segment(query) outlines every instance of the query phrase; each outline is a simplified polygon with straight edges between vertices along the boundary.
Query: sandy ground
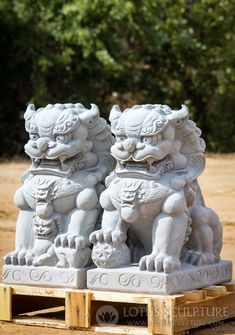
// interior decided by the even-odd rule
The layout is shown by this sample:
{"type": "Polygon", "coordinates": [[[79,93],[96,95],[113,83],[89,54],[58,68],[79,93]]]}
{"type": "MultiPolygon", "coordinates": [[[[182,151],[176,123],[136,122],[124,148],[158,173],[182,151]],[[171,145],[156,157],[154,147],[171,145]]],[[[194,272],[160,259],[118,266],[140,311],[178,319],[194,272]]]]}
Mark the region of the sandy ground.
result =
{"type": "MultiPolygon", "coordinates": [[[[222,258],[227,259],[231,259],[235,266],[235,173],[235,155],[228,155],[224,156],[209,156],[207,159],[207,166],[203,176],[200,177],[200,183],[207,205],[215,210],[219,215],[223,224],[224,230],[224,243],[222,253],[222,258]]],[[[12,199],[15,191],[20,185],[19,177],[25,171],[30,163],[24,162],[17,163],[13,162],[11,163],[1,163],[0,166],[0,269],[2,265],[2,256],[14,249],[15,226],[18,210],[13,204],[12,199]]],[[[0,322],[0,335],[14,335],[17,333],[20,335],[37,335],[42,334],[54,335],[56,334],[60,335],[81,334],[77,331],[73,331],[49,329],[43,329],[39,327],[28,327],[16,325],[8,323],[0,322]]],[[[223,322],[219,325],[215,327],[209,326],[197,329],[190,332],[190,334],[199,335],[215,334],[220,335],[225,334],[235,335],[235,319],[229,321],[223,322]]]]}

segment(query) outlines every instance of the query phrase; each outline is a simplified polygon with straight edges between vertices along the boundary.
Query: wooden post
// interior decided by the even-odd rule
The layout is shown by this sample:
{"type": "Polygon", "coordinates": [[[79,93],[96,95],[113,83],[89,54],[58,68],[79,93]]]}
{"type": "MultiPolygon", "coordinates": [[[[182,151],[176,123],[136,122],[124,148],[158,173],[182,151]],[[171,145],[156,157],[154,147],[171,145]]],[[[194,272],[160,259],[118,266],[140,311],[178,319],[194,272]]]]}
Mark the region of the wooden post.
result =
{"type": "Polygon", "coordinates": [[[150,334],[170,334],[168,335],[174,334],[174,314],[175,302],[174,298],[168,298],[166,299],[165,297],[161,298],[158,297],[157,299],[149,299],[148,306],[148,327],[150,334]]]}
{"type": "Polygon", "coordinates": [[[12,319],[12,291],[11,287],[2,285],[1,287],[0,285],[0,320],[5,321],[11,321],[12,319]]]}
{"type": "Polygon", "coordinates": [[[90,294],[88,290],[84,290],[82,291],[66,291],[65,304],[65,309],[66,313],[65,318],[66,325],[67,327],[76,328],[88,328],[90,325],[90,294]]]}

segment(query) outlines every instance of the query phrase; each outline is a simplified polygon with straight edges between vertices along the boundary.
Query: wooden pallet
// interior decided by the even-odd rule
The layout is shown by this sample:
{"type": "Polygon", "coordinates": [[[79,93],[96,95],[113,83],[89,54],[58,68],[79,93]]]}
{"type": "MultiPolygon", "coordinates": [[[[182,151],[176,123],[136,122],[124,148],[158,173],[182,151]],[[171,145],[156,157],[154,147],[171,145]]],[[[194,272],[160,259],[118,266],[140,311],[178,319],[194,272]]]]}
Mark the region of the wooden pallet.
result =
{"type": "Polygon", "coordinates": [[[75,328],[85,332],[98,332],[110,334],[169,334],[185,334],[190,329],[235,317],[235,282],[230,282],[222,285],[207,287],[202,289],[175,295],[160,295],[83,290],[77,290],[16,285],[8,285],[0,284],[0,320],[13,322],[19,324],[59,328],[75,328]]]}

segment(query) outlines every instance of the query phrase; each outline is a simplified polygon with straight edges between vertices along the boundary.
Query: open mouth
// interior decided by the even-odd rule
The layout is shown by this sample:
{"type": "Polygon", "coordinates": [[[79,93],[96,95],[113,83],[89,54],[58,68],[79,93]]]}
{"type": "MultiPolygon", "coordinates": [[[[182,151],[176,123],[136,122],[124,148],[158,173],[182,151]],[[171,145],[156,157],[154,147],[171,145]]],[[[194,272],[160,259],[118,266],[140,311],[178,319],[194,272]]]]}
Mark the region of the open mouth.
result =
{"type": "Polygon", "coordinates": [[[164,159],[157,161],[153,162],[152,160],[138,161],[131,160],[125,161],[121,161],[120,163],[120,167],[122,171],[124,169],[129,170],[140,170],[147,171],[151,173],[155,173],[158,171],[159,167],[162,163],[165,160],[164,159]]]}
{"type": "Polygon", "coordinates": [[[51,234],[52,236],[53,231],[49,231],[47,232],[36,232],[35,236],[39,239],[44,239],[50,237],[51,234]]]}
{"type": "Polygon", "coordinates": [[[67,158],[67,159],[63,158],[53,159],[48,159],[44,158],[40,159],[39,158],[33,159],[33,162],[31,170],[33,172],[46,170],[55,171],[63,173],[67,173],[71,171],[72,170],[78,170],[84,167],[83,157],[82,153],[80,153],[76,155],[76,157],[67,158]]]}
{"type": "Polygon", "coordinates": [[[39,160],[35,160],[33,161],[33,165],[35,168],[48,169],[53,169],[64,170],[62,167],[61,162],[58,160],[51,160],[45,159],[41,159],[39,160]]]}
{"type": "Polygon", "coordinates": [[[147,158],[146,160],[140,161],[136,161],[132,159],[131,159],[127,161],[119,161],[119,168],[116,173],[138,173],[147,175],[152,176],[158,175],[166,172],[172,169],[173,165],[172,166],[172,161],[167,157],[166,157],[161,160],[155,161],[153,161],[153,158],[147,158]]]}
{"type": "Polygon", "coordinates": [[[147,162],[138,162],[131,160],[129,161],[121,162],[120,164],[121,168],[134,169],[148,169],[149,166],[147,162]]]}

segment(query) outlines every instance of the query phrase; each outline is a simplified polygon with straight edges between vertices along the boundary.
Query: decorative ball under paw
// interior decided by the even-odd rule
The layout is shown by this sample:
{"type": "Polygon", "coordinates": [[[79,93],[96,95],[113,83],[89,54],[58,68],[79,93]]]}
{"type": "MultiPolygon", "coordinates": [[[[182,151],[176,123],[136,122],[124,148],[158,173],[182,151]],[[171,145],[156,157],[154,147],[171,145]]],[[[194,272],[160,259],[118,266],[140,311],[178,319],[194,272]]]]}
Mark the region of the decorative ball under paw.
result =
{"type": "Polygon", "coordinates": [[[121,266],[126,265],[130,263],[130,253],[129,249],[125,243],[122,243],[118,245],[108,244],[105,242],[101,242],[103,243],[96,243],[93,248],[92,253],[92,259],[96,266],[102,268],[112,268],[121,266]]]}

